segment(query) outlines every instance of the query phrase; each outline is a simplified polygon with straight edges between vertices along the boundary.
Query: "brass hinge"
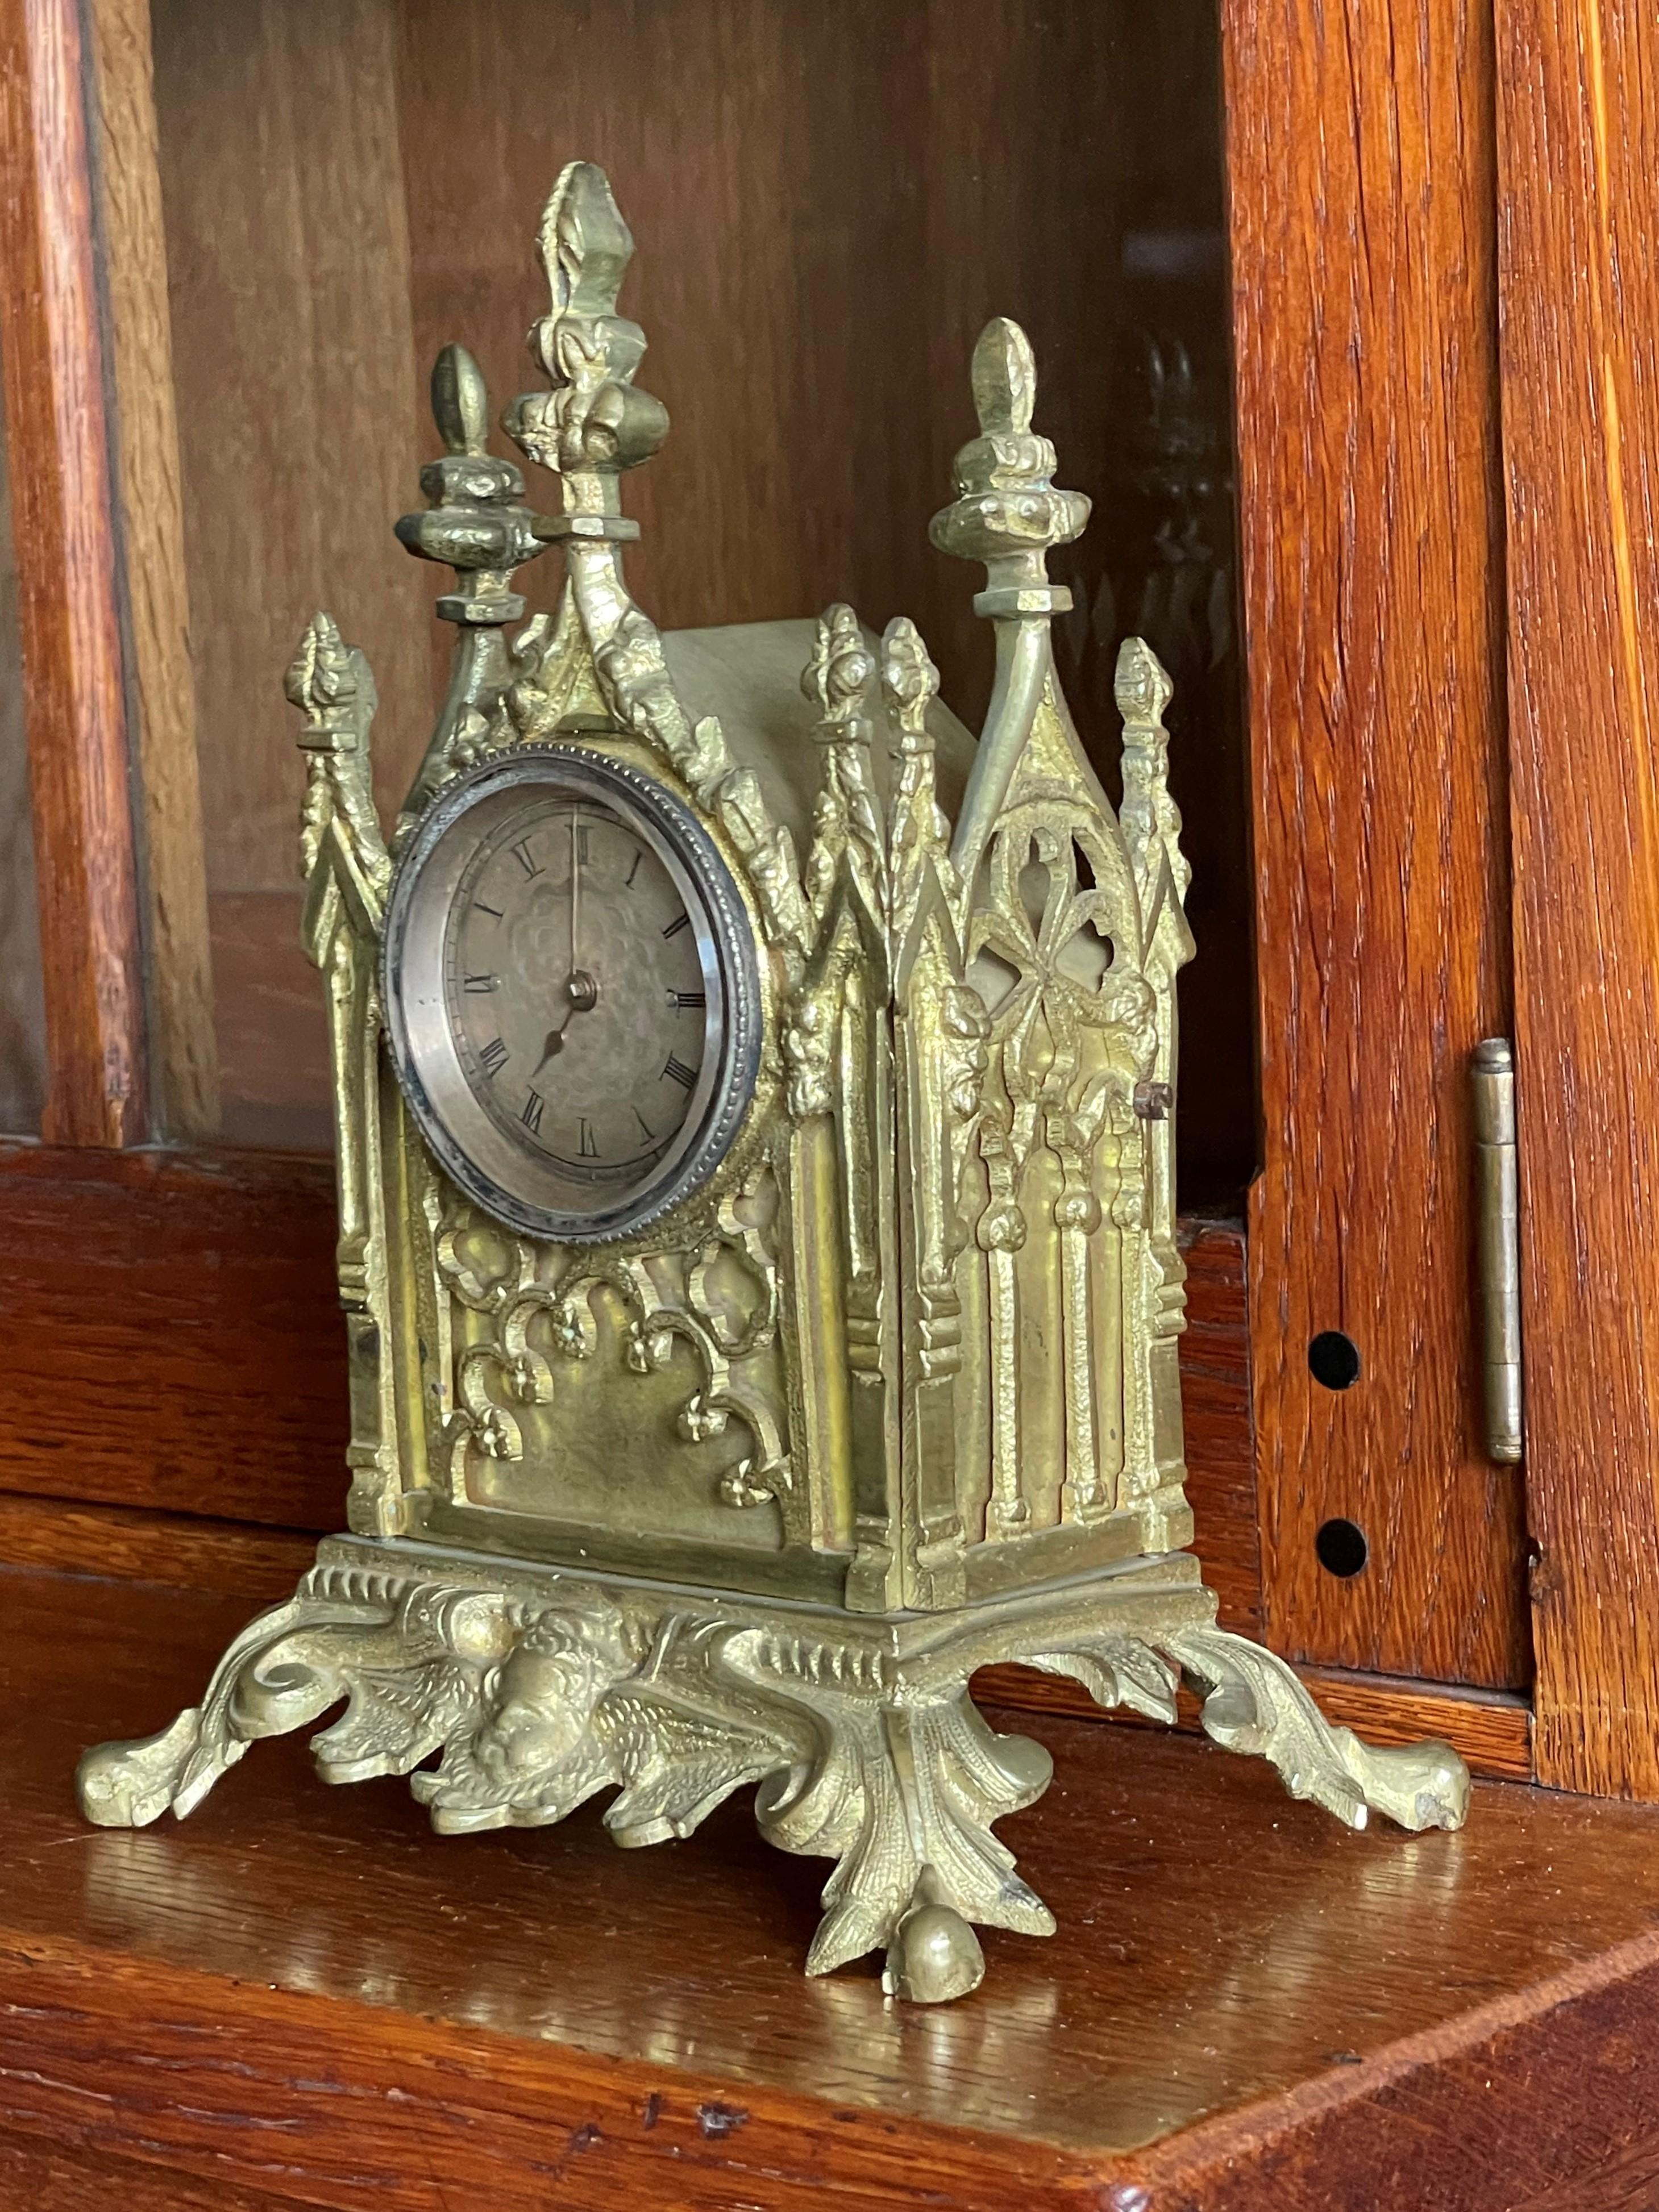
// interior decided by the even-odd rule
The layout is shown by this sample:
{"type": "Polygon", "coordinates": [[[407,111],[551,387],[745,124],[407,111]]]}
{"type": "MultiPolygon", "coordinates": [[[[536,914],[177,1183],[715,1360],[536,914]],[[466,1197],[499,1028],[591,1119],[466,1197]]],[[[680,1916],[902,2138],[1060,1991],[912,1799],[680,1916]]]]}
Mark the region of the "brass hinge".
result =
{"type": "Polygon", "coordinates": [[[1514,1463],[1522,1458],[1522,1368],[1518,1178],[1514,1053],[1509,1039],[1490,1037],[1476,1046],[1472,1058],[1471,1081],[1475,1172],[1475,1228],[1483,1310],[1485,1400],[1487,1455],[1495,1462],[1514,1463]]]}

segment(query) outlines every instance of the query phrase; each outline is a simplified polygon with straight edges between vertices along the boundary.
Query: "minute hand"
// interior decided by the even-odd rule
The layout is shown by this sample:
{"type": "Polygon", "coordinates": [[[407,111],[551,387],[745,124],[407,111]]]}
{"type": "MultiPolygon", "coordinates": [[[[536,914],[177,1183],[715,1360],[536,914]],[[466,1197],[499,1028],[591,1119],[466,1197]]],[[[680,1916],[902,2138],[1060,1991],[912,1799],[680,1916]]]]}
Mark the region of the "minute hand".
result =
{"type": "Polygon", "coordinates": [[[573,808],[570,817],[570,970],[573,980],[580,972],[579,942],[580,877],[580,845],[578,810],[573,808]]]}

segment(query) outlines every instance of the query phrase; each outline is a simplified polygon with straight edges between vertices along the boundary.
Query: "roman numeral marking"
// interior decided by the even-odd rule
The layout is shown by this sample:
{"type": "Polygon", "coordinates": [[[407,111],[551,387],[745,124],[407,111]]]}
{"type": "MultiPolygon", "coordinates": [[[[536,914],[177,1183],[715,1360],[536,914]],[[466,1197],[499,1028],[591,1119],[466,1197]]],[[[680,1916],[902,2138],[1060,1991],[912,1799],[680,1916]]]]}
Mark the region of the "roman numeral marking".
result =
{"type": "Polygon", "coordinates": [[[528,1094],[520,1117],[522,1122],[532,1133],[539,1134],[541,1127],[544,1102],[541,1095],[532,1089],[528,1094]]]}
{"type": "Polygon", "coordinates": [[[576,858],[578,865],[581,866],[589,866],[591,858],[589,827],[586,823],[580,823],[575,833],[576,858]]]}
{"type": "Polygon", "coordinates": [[[654,1133],[635,1104],[633,1109],[643,1136],[648,1140],[654,1141],[654,1133]]]}
{"type": "Polygon", "coordinates": [[[630,888],[636,874],[643,856],[642,850],[636,848],[633,861],[627,877],[624,880],[624,888],[630,888]]]}
{"type": "Polygon", "coordinates": [[[471,994],[487,994],[498,988],[499,978],[493,974],[487,973],[477,975],[467,975],[464,979],[464,991],[471,994]]]}
{"type": "Polygon", "coordinates": [[[661,935],[665,939],[672,939],[682,931],[690,927],[690,916],[683,910],[677,917],[662,929],[661,935]]]}
{"type": "Polygon", "coordinates": [[[696,1079],[696,1072],[671,1054],[663,1072],[664,1078],[672,1079],[688,1090],[693,1086],[696,1079]]]}
{"type": "Polygon", "coordinates": [[[502,919],[502,910],[495,908],[482,901],[474,901],[474,905],[477,910],[481,911],[496,919],[502,919]]]}
{"type": "Polygon", "coordinates": [[[533,878],[544,872],[543,866],[534,857],[528,837],[511,846],[511,850],[519,860],[527,878],[533,878]]]}
{"type": "Polygon", "coordinates": [[[478,1058],[486,1075],[493,1079],[506,1063],[510,1056],[502,1039],[498,1036],[491,1040],[480,1049],[478,1058]]]}
{"type": "Polygon", "coordinates": [[[668,993],[669,1003],[678,1011],[706,1008],[706,994],[701,991],[683,992],[671,989],[668,993]]]}
{"type": "Polygon", "coordinates": [[[579,1122],[579,1157],[598,1158],[599,1155],[590,1122],[585,1118],[580,1118],[579,1122]]]}

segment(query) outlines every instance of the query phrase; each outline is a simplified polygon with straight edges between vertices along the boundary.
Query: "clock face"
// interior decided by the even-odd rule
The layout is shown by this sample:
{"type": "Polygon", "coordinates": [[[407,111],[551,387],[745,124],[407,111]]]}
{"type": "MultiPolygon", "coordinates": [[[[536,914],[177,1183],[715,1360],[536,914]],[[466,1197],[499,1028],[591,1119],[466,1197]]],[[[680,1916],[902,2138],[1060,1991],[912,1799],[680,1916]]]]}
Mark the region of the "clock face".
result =
{"type": "Polygon", "coordinates": [[[599,1242],[640,1231],[705,1180],[728,1148],[753,1090],[758,1042],[758,990],[750,927],[730,875],[702,826],[669,792],[635,769],[574,747],[535,746],[498,757],[447,787],[423,820],[398,870],[385,932],[386,1003],[395,1059],[409,1105],[446,1170],[481,1206],[514,1228],[559,1241],[599,1242]]]}

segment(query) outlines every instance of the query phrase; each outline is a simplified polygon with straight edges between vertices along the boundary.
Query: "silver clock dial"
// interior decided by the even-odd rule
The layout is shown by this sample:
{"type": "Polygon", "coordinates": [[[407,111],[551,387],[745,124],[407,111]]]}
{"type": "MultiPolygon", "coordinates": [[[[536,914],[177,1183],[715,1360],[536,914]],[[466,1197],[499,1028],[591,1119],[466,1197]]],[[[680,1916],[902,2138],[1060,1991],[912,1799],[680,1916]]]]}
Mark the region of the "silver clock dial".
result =
{"type": "Polygon", "coordinates": [[[708,995],[693,917],[659,854],[637,829],[601,804],[556,797],[532,802],[479,842],[452,910],[446,974],[447,1010],[472,1091],[509,1137],[594,1185],[629,1182],[665,1152],[682,1131],[703,1063],[708,995]]]}
{"type": "Polygon", "coordinates": [[[594,1241],[639,1229],[708,1176],[729,1145],[752,1089],[758,1043],[758,988],[747,917],[724,864],[695,817],[652,778],[576,747],[529,747],[491,761],[441,794],[401,862],[387,916],[385,977],[388,1024],[404,1095],[441,1162],[480,1204],[514,1226],[564,1241],[594,1241]]]}

